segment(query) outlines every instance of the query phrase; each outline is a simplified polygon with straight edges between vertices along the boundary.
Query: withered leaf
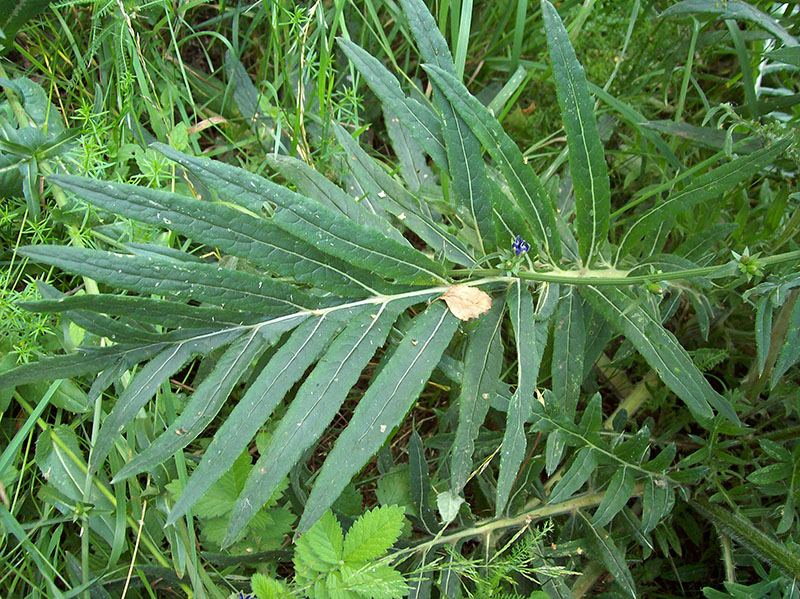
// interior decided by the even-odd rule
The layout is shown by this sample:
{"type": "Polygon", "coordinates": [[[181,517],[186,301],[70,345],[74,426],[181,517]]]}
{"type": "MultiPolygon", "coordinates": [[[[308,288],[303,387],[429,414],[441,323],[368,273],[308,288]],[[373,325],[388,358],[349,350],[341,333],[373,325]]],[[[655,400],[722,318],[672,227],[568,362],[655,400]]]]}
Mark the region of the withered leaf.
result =
{"type": "Polygon", "coordinates": [[[463,321],[478,317],[491,309],[492,299],[487,293],[476,288],[465,285],[456,285],[449,288],[439,299],[444,300],[449,310],[454,316],[463,321]]]}

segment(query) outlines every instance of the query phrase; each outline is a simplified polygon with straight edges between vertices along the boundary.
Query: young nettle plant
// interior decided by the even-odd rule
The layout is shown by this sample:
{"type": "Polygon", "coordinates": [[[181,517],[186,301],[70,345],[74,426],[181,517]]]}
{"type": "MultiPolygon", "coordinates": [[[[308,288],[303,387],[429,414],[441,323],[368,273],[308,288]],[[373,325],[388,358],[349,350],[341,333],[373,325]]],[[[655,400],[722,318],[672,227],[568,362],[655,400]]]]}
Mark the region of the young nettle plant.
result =
{"type": "MultiPolygon", "coordinates": [[[[628,595],[637,593],[622,550],[605,529],[620,512],[646,536],[673,507],[678,484],[697,480],[703,470],[674,470],[675,447],[671,444],[650,460],[650,426],[625,436],[610,437],[598,393],[578,411],[584,378],[612,340],[621,335],[688,409],[691,420],[706,428],[738,424],[736,408],[710,384],[672,333],[662,325],[683,295],[700,309],[710,278],[739,277],[741,262],[705,263],[715,237],[684,242],[669,235],[680,214],[713,200],[773,164],[790,143],[781,139],[691,177],[682,175],[661,187],[670,192],[647,208],[635,200],[612,215],[609,177],[589,86],[555,7],[542,0],[549,53],[567,140],[573,200],[561,214],[521,152],[489,110],[459,81],[450,51],[422,0],[401,0],[433,90],[430,104],[407,96],[382,63],[349,40],[339,40],[340,47],[414,145],[430,159],[445,200],[433,208],[411,167],[400,170],[406,184],[383,169],[343,127],[333,127],[359,189],[360,201],[303,162],[277,153],[268,161],[297,191],[227,164],[188,155],[161,144],[152,144],[213,196],[196,197],[67,175],[50,176],[48,181],[103,210],[169,230],[190,240],[193,247],[217,250],[240,261],[213,263],[189,254],[132,247],[128,252],[39,245],[19,250],[24,257],[102,282],[109,293],[50,297],[25,304],[32,311],[61,313],[105,343],[89,343],[68,355],[50,357],[0,375],[2,386],[98,373],[91,397],[133,373],[91,440],[90,471],[99,470],[113,451],[125,455],[126,465],[113,472],[113,484],[158,467],[199,437],[222,409],[234,388],[249,382],[230,410],[168,513],[167,524],[176,524],[235,462],[268,420],[279,419],[231,510],[222,546],[233,543],[294,467],[320,439],[365,371],[372,378],[314,479],[295,533],[310,532],[353,478],[393,436],[437,369],[459,381],[457,417],[444,487],[439,486],[440,522],[433,521],[421,506],[416,523],[432,531],[456,518],[477,465],[475,443],[491,407],[506,414],[493,497],[496,517],[506,515],[529,447],[527,432],[544,435],[547,483],[529,485],[530,511],[466,530],[465,537],[581,509],[579,522],[594,552],[628,595]],[[119,437],[161,386],[195,359],[210,360],[181,411],[151,443],[119,437]],[[541,362],[549,346],[552,366],[546,392],[538,391],[541,362]],[[643,510],[639,518],[625,505],[641,495],[643,510]],[[591,493],[573,499],[589,482],[591,493]]],[[[798,252],[759,258],[760,270],[798,262],[798,252]]]]}

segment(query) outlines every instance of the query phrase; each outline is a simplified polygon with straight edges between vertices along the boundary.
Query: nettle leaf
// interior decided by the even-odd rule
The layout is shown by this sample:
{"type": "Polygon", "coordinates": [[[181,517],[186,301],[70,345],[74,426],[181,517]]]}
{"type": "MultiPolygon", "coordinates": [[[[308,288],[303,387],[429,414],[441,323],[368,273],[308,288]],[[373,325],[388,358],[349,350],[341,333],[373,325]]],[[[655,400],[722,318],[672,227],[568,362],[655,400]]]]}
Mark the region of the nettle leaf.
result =
{"type": "Polygon", "coordinates": [[[294,563],[298,576],[309,577],[313,571],[324,572],[334,566],[338,565],[342,557],[344,538],[341,526],[331,511],[327,511],[322,516],[305,534],[296,541],[294,563]]]}
{"type": "Polygon", "coordinates": [[[344,541],[342,557],[350,566],[357,567],[366,562],[380,558],[390,549],[399,536],[404,524],[404,509],[397,506],[382,506],[366,513],[356,520],[349,530],[344,541]]]}
{"type": "Polygon", "coordinates": [[[566,30],[556,10],[550,2],[542,0],[542,9],[559,105],[561,110],[569,151],[570,174],[574,188],[576,220],[580,256],[584,264],[591,265],[607,238],[610,209],[610,184],[605,159],[584,69],[578,61],[566,30]]]}

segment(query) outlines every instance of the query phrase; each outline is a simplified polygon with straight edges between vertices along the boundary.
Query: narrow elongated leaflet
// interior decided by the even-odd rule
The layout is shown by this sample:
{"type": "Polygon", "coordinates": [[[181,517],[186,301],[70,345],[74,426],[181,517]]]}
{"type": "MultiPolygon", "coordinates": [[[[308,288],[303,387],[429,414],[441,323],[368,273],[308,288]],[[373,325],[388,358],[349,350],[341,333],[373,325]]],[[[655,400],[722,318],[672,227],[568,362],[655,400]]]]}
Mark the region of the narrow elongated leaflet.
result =
{"type": "Polygon", "coordinates": [[[170,260],[62,246],[29,246],[17,250],[22,254],[37,261],[53,265],[75,274],[83,275],[119,288],[145,293],[179,296],[209,303],[262,313],[283,313],[300,309],[319,307],[320,300],[312,298],[286,283],[208,264],[182,263],[170,260]]]}
{"type": "Polygon", "coordinates": [[[642,500],[642,527],[644,532],[648,533],[654,529],[666,514],[669,508],[670,498],[670,491],[667,486],[656,481],[650,477],[646,482],[642,500]]]}
{"type": "Polygon", "coordinates": [[[617,252],[618,259],[633,251],[637,243],[647,234],[656,229],[664,222],[700,203],[722,195],[762,169],[772,165],[777,157],[784,153],[790,142],[788,138],[776,142],[765,148],[744,156],[739,157],[698,177],[683,189],[674,193],[640,215],[628,229],[622,239],[617,252]]]}
{"type": "Polygon", "coordinates": [[[481,317],[476,328],[469,339],[464,365],[461,390],[459,396],[459,419],[452,451],[451,466],[451,494],[456,495],[461,493],[471,472],[474,443],[498,386],[503,356],[503,348],[501,336],[503,316],[505,305],[504,298],[493,298],[493,308],[481,317]]]}
{"type": "Polygon", "coordinates": [[[51,357],[44,357],[37,361],[18,366],[0,375],[0,388],[17,386],[45,380],[65,379],[77,377],[89,373],[99,372],[115,365],[124,360],[127,364],[132,365],[150,358],[166,347],[168,343],[152,343],[140,345],[128,345],[122,344],[101,348],[81,348],[70,354],[51,357]]]}
{"type": "MultiPolygon", "coordinates": [[[[419,192],[422,187],[432,185],[436,179],[427,161],[427,156],[422,147],[399,118],[384,105],[383,110],[384,119],[392,148],[398,159],[400,175],[405,182],[410,192],[415,193],[419,192]]],[[[429,216],[433,214],[428,203],[423,203],[423,208],[429,216]]]]}
{"type": "Polygon", "coordinates": [[[583,379],[586,338],[584,328],[584,316],[581,307],[581,299],[575,287],[568,287],[566,296],[559,302],[554,329],[553,355],[552,362],[552,390],[568,416],[574,416],[583,379]]]}
{"type": "Polygon", "coordinates": [[[567,499],[579,489],[590,477],[597,465],[596,455],[590,447],[584,447],[578,451],[572,463],[563,476],[553,488],[548,499],[548,504],[555,504],[563,501],[567,499]]]}
{"type": "Polygon", "coordinates": [[[149,401],[159,388],[169,377],[180,369],[196,354],[204,355],[215,349],[231,342],[244,333],[243,329],[221,331],[199,335],[194,338],[168,347],[148,362],[131,380],[116,402],[111,412],[103,422],[90,456],[89,465],[90,471],[95,471],[110,452],[114,443],[122,431],[136,416],[145,404],[149,401]]]}
{"type": "Polygon", "coordinates": [[[616,545],[608,532],[600,526],[593,525],[583,513],[578,511],[583,520],[588,539],[592,542],[598,556],[606,567],[616,583],[624,590],[627,595],[633,599],[638,598],[634,580],[626,562],[625,555],[616,545]]]}
{"type": "Polygon", "coordinates": [[[568,34],[556,10],[548,0],[542,0],[542,10],[558,100],[568,144],[570,169],[575,196],[575,212],[580,256],[585,265],[590,266],[607,237],[610,211],[610,185],[606,163],[594,112],[594,104],[589,93],[585,72],[577,59],[568,34]]]}
{"type": "Polygon", "coordinates": [[[454,262],[467,266],[474,264],[474,259],[465,245],[455,237],[448,233],[430,217],[429,212],[418,199],[413,196],[382,169],[341,126],[334,125],[334,132],[340,144],[346,149],[351,161],[349,165],[351,169],[358,172],[358,177],[362,184],[375,194],[387,212],[402,220],[403,224],[420,236],[429,246],[438,252],[442,252],[446,257],[454,262]]]}
{"type": "Polygon", "coordinates": [[[319,472],[295,533],[300,534],[311,526],[341,493],[350,481],[383,445],[417,399],[422,389],[458,327],[459,322],[441,302],[436,302],[413,320],[402,341],[371,383],[319,472]]]}
{"type": "Polygon", "coordinates": [[[337,43],[353,65],[361,74],[367,84],[380,100],[382,104],[400,119],[434,162],[446,175],[448,166],[444,144],[441,134],[441,123],[433,111],[415,100],[406,97],[397,80],[377,59],[349,40],[337,37],[337,43]]]}
{"type": "Polygon", "coordinates": [[[796,299],[791,314],[789,325],[785,335],[784,342],[775,364],[770,383],[770,387],[774,388],[780,379],[786,371],[800,360],[800,299],[796,299]]]}
{"type": "Polygon", "coordinates": [[[169,328],[207,328],[211,326],[235,326],[254,323],[264,317],[251,312],[242,312],[227,308],[223,309],[213,306],[194,306],[177,302],[148,297],[105,294],[68,295],[55,300],[38,300],[18,303],[21,308],[34,312],[56,313],[74,310],[83,310],[116,316],[126,317],[139,322],[159,325],[169,328]]]}
{"type": "Polygon", "coordinates": [[[287,318],[261,328],[254,328],[234,341],[220,358],[212,371],[199,385],[193,393],[180,416],[145,450],[129,462],[115,475],[114,482],[119,481],[159,464],[192,441],[200,434],[219,411],[243,373],[257,357],[279,338],[282,333],[298,325],[308,315],[301,315],[287,318]]]}
{"type": "Polygon", "coordinates": [[[497,486],[496,515],[500,515],[505,508],[513,486],[526,452],[527,444],[524,426],[532,413],[539,368],[548,336],[549,322],[535,320],[533,298],[527,285],[518,278],[508,291],[506,299],[509,315],[514,331],[517,360],[517,388],[509,404],[505,430],[501,450],[501,456],[497,486]]]}
{"type": "Polygon", "coordinates": [[[399,300],[371,306],[356,315],[330,345],[328,350],[297,392],[294,399],[272,436],[267,447],[253,468],[235,505],[224,543],[226,546],[234,541],[246,525],[269,497],[276,486],[300,458],[305,450],[318,439],[335,415],[369,360],[384,342],[392,324],[401,312],[417,300],[399,300]]]}
{"type": "Polygon", "coordinates": [[[154,144],[155,148],[193,173],[207,185],[215,189],[228,200],[243,206],[256,214],[263,214],[271,202],[277,205],[272,218],[274,224],[323,252],[337,257],[349,263],[388,278],[394,278],[402,282],[423,284],[443,280],[444,271],[442,267],[422,253],[385,236],[379,232],[363,226],[312,200],[246,171],[220,162],[191,157],[161,144],[154,144]]]}
{"type": "Polygon", "coordinates": [[[325,349],[342,326],[340,320],[325,316],[308,320],[299,326],[273,356],[215,434],[213,440],[204,453],[203,459],[188,481],[185,488],[173,507],[167,520],[167,524],[173,523],[186,513],[220,476],[230,468],[258,431],[284,396],[325,349]]]}
{"type": "Polygon", "coordinates": [[[450,74],[432,65],[422,66],[430,76],[432,81],[445,95],[456,111],[496,162],[505,178],[520,209],[528,222],[531,239],[542,245],[551,257],[557,259],[561,257],[560,240],[551,203],[539,179],[525,162],[521,152],[514,142],[503,130],[500,124],[477,99],[470,95],[464,86],[450,74]]]}
{"type": "Polygon", "coordinates": [[[726,399],[716,393],[671,332],[667,330],[632,298],[617,287],[598,287],[589,285],[579,287],[580,292],[595,309],[632,343],[668,387],[682,399],[696,416],[705,419],[713,418],[712,405],[733,422],[738,423],[738,417],[726,399]]]}
{"type": "Polygon", "coordinates": [[[350,195],[318,171],[301,160],[288,156],[268,154],[265,159],[270,168],[280,173],[287,181],[291,182],[302,195],[323,203],[330,202],[334,208],[361,225],[378,230],[408,246],[408,244],[399,231],[393,227],[390,223],[376,214],[366,209],[350,195]]]}
{"type": "Polygon", "coordinates": [[[277,227],[267,219],[254,216],[224,204],[197,200],[180,195],[127,184],[111,183],[80,177],[60,175],[49,178],[56,184],[75,193],[85,201],[114,213],[177,232],[241,258],[285,277],[346,296],[356,296],[390,292],[390,286],[370,273],[331,257],[277,227]]]}
{"type": "Polygon", "coordinates": [[[596,510],[591,523],[595,526],[605,526],[613,519],[615,515],[624,508],[627,502],[632,496],[635,484],[634,477],[627,467],[622,466],[617,468],[612,476],[602,501],[596,510]]]}

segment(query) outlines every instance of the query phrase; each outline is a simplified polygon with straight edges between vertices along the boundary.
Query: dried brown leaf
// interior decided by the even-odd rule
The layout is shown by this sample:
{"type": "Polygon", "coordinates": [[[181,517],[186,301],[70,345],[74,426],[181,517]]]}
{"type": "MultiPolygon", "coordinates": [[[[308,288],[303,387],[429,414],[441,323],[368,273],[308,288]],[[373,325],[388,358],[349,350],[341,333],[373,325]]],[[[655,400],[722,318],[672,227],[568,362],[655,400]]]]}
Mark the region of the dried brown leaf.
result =
{"type": "Polygon", "coordinates": [[[449,288],[439,299],[444,300],[449,310],[454,316],[463,321],[478,317],[491,309],[492,302],[491,298],[487,293],[476,288],[465,285],[456,285],[449,288]]]}

